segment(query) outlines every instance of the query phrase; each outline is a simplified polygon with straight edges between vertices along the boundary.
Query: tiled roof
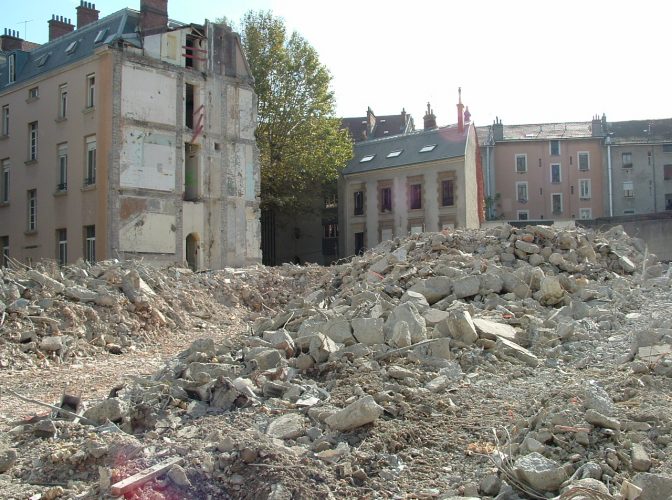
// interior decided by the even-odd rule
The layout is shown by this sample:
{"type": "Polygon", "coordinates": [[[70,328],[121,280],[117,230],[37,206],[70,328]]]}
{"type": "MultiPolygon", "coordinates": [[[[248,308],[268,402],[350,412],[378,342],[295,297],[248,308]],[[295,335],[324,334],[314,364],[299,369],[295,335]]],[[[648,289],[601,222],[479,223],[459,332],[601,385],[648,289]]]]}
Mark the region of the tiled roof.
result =
{"type": "Polygon", "coordinates": [[[469,127],[465,127],[463,134],[459,132],[456,125],[451,125],[430,130],[414,132],[406,135],[399,135],[387,138],[359,142],[354,145],[354,157],[343,170],[344,175],[352,174],[393,167],[399,167],[464,156],[469,127]],[[421,153],[422,147],[436,145],[432,150],[421,153]],[[388,157],[389,153],[401,151],[397,156],[388,157]],[[361,162],[362,159],[373,155],[369,161],[361,162]]]}
{"type": "Polygon", "coordinates": [[[655,120],[638,120],[614,122],[608,122],[608,135],[611,139],[612,143],[639,143],[662,142],[672,142],[672,119],[657,119],[655,120]]]}
{"type": "MultiPolygon", "coordinates": [[[[128,43],[140,44],[136,31],[140,16],[139,12],[129,9],[123,9],[117,12],[57,38],[36,48],[29,52],[21,51],[16,51],[16,79],[14,84],[1,86],[3,90],[64,65],[80,60],[91,55],[96,48],[104,44],[111,44],[122,38],[128,43]],[[107,29],[102,39],[95,43],[98,34],[107,29]],[[75,43],[74,49],[69,54],[65,51],[75,43]]],[[[8,66],[6,63],[0,67],[0,82],[8,82],[7,72],[8,66]]]]}

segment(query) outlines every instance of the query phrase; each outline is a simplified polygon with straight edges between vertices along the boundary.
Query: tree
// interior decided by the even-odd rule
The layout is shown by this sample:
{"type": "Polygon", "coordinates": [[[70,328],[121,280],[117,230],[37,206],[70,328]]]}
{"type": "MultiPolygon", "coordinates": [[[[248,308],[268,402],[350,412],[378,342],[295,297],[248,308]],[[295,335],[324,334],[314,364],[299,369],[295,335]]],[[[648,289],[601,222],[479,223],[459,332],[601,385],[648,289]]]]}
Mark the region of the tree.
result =
{"type": "Polygon", "coordinates": [[[323,186],[333,186],[340,170],[352,156],[352,145],[346,131],[340,129],[340,120],[334,117],[334,94],[330,89],[331,75],[325,66],[319,62],[317,51],[295,31],[288,38],[283,20],[274,16],[269,12],[249,12],[242,19],[241,36],[244,49],[255,81],[254,86],[258,99],[258,125],[255,138],[260,152],[261,174],[261,208],[293,212],[308,209],[315,195],[321,195],[323,186]]]}

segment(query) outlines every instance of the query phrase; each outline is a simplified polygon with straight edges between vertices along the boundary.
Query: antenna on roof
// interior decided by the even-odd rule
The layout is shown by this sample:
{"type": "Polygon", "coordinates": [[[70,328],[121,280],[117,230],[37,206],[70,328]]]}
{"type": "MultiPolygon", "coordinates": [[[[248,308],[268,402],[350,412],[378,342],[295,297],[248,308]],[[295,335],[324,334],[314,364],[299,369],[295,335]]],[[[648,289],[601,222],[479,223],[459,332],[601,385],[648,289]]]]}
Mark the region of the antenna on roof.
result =
{"type": "MultiPolygon", "coordinates": [[[[27,32],[27,23],[34,21],[32,20],[26,20],[18,23],[16,24],[23,24],[24,26],[24,36],[26,40],[28,39],[27,32]]],[[[19,33],[17,33],[17,38],[19,37],[19,33]]]]}

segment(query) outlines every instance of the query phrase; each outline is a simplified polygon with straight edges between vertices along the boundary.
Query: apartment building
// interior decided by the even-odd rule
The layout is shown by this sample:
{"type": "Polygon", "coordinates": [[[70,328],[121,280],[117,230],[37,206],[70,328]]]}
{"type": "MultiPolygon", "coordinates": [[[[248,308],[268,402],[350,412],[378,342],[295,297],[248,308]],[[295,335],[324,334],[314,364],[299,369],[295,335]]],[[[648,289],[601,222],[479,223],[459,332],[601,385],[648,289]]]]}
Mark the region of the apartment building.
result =
{"type": "Polygon", "coordinates": [[[49,42],[29,50],[13,31],[2,36],[0,67],[0,241],[4,255],[29,263],[45,258],[64,264],[82,258],[92,261],[110,258],[140,258],[158,264],[187,262],[194,269],[244,265],[261,261],[259,213],[259,166],[255,141],[256,104],[251,75],[237,35],[225,25],[213,23],[187,24],[168,19],[168,0],[141,0],[139,11],[127,8],[99,19],[99,12],[92,3],[81,2],[77,10],[77,28],[67,17],[53,16],[49,23],[49,42]]]}
{"type": "Polygon", "coordinates": [[[605,201],[604,213],[608,216],[647,214],[672,211],[672,119],[659,119],[657,120],[637,120],[606,123],[605,155],[603,161],[603,168],[606,174],[603,190],[603,197],[605,201]]]}
{"type": "Polygon", "coordinates": [[[436,117],[428,104],[423,130],[406,134],[359,142],[354,145],[354,157],[343,170],[339,190],[339,221],[341,225],[341,246],[344,255],[358,254],[386,240],[415,233],[446,230],[459,227],[464,228],[479,228],[483,212],[483,188],[476,130],[459,99],[457,124],[443,127],[436,127],[436,117]]]}
{"type": "Polygon", "coordinates": [[[603,177],[602,160],[603,122],[598,116],[593,121],[512,125],[505,125],[498,118],[492,126],[479,128],[481,155],[483,160],[488,219],[552,221],[570,221],[576,219],[591,219],[603,215],[603,177]]]}

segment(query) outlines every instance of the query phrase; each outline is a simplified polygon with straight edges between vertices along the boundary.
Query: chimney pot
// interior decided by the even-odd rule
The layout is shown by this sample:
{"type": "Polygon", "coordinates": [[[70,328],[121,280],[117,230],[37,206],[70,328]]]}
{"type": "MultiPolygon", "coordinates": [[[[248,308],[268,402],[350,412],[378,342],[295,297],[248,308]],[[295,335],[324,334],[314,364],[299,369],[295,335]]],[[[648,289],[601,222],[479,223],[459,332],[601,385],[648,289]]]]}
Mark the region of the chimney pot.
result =
{"type": "Polygon", "coordinates": [[[98,21],[99,17],[99,11],[95,9],[95,5],[89,2],[81,0],[80,6],[76,8],[77,14],[77,29],[80,29],[85,26],[94,22],[98,21]]]}
{"type": "Polygon", "coordinates": [[[51,41],[73,31],[75,27],[71,24],[70,19],[60,16],[52,15],[52,19],[48,21],[49,29],[49,41],[51,41]]]}

